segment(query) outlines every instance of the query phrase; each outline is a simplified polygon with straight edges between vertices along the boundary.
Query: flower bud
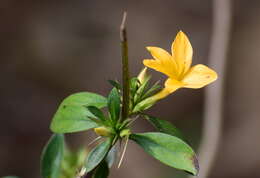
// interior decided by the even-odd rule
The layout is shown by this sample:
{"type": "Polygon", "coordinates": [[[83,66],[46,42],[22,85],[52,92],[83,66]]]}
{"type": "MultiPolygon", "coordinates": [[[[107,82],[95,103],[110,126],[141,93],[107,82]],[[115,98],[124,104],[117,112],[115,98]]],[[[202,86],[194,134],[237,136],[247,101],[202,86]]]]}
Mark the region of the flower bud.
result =
{"type": "Polygon", "coordinates": [[[103,127],[94,128],[94,130],[97,135],[102,136],[108,137],[112,135],[113,135],[113,130],[112,132],[111,128],[106,127],[102,126],[103,127]]]}
{"type": "Polygon", "coordinates": [[[146,67],[142,69],[137,78],[138,78],[138,79],[141,84],[144,83],[144,82],[147,78],[148,77],[147,72],[147,67],[146,67]]]}

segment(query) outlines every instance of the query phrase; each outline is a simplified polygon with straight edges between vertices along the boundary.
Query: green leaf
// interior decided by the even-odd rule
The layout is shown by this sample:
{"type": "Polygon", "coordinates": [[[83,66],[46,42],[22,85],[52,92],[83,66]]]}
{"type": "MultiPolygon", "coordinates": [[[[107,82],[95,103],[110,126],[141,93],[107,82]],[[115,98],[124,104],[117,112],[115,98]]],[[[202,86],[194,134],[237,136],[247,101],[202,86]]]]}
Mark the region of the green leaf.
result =
{"type": "Polygon", "coordinates": [[[108,80],[108,81],[111,85],[119,90],[122,90],[122,86],[121,85],[118,81],[112,80],[108,80]]]}
{"type": "Polygon", "coordinates": [[[108,97],[108,107],[112,121],[117,121],[119,119],[120,113],[120,97],[118,92],[116,88],[113,88],[110,93],[108,97]]]}
{"type": "Polygon", "coordinates": [[[63,159],[64,145],[64,138],[63,134],[53,134],[51,138],[49,140],[42,153],[41,160],[41,174],[43,178],[58,178],[61,172],[61,164],[63,159]]]}
{"type": "Polygon", "coordinates": [[[93,149],[91,150],[86,159],[85,164],[86,172],[90,172],[92,170],[104,159],[108,152],[111,146],[111,139],[107,139],[107,140],[103,142],[98,145],[93,149]]]}
{"type": "Polygon", "coordinates": [[[94,171],[93,176],[92,174],[92,178],[107,178],[109,174],[109,169],[108,164],[105,160],[103,161],[102,161],[94,171]]]}
{"type": "Polygon", "coordinates": [[[117,155],[117,151],[116,146],[113,146],[108,153],[105,159],[105,160],[108,164],[108,167],[111,168],[113,164],[116,159],[117,155]]]}
{"type": "Polygon", "coordinates": [[[106,119],[102,111],[98,108],[94,106],[88,106],[87,108],[91,113],[102,121],[106,121],[106,119]]]}
{"type": "Polygon", "coordinates": [[[102,108],[102,107],[106,106],[107,102],[106,98],[100,95],[94,93],[86,92],[80,92],[82,93],[78,93],[71,95],[63,100],[54,116],[50,127],[53,132],[58,133],[68,133],[81,131],[86,130],[97,127],[97,123],[96,123],[89,118],[90,117],[95,117],[92,113],[88,111],[87,106],[94,106],[98,108],[102,108]]]}
{"type": "Polygon", "coordinates": [[[177,137],[185,141],[186,141],[186,140],[183,135],[178,128],[177,128],[169,122],[165,120],[159,119],[159,118],[147,115],[144,117],[160,132],[175,136],[176,137],[177,137]]]}
{"type": "Polygon", "coordinates": [[[149,154],[158,160],[167,165],[175,168],[178,169],[186,171],[194,175],[198,175],[199,168],[198,161],[194,152],[191,147],[184,142],[180,139],[176,137],[166,134],[162,133],[150,132],[151,133],[134,134],[130,135],[130,139],[134,140],[137,144],[138,144],[149,154]]]}
{"type": "Polygon", "coordinates": [[[75,174],[78,170],[80,168],[84,165],[84,162],[88,152],[86,148],[84,147],[83,147],[76,151],[71,151],[65,144],[64,153],[64,158],[62,162],[62,175],[64,175],[58,178],[64,178],[75,177],[75,174]]]}
{"type": "Polygon", "coordinates": [[[109,168],[111,168],[115,160],[117,155],[116,152],[116,146],[113,146],[108,153],[106,157],[97,167],[93,172],[92,178],[107,178],[109,174],[109,168]]]}

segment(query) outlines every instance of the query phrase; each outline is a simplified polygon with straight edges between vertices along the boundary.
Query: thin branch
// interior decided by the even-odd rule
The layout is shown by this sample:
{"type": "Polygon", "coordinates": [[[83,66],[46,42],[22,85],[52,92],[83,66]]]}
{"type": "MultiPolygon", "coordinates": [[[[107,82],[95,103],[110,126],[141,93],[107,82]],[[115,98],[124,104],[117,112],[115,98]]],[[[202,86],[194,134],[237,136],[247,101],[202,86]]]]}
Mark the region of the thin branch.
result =
{"type": "Polygon", "coordinates": [[[230,37],[230,33],[232,16],[232,0],[213,0],[213,29],[210,49],[209,56],[209,66],[216,70],[218,73],[218,80],[212,85],[206,88],[205,99],[205,108],[203,126],[202,140],[201,145],[199,152],[199,158],[201,170],[199,176],[201,178],[207,178],[211,170],[216,157],[221,137],[222,128],[223,108],[224,82],[225,76],[226,60],[229,41],[230,37]]]}
{"type": "Polygon", "coordinates": [[[100,136],[91,141],[88,145],[89,146],[103,137],[100,136]]]}
{"type": "Polygon", "coordinates": [[[139,115],[135,116],[127,125],[127,127],[131,126],[139,117],[139,115]]]}
{"type": "Polygon", "coordinates": [[[126,153],[126,149],[128,144],[129,138],[129,136],[127,136],[123,150],[120,160],[118,166],[119,169],[121,165],[125,154],[126,153]]]}
{"type": "Polygon", "coordinates": [[[123,87],[123,98],[122,115],[122,119],[126,119],[128,117],[129,109],[129,75],[128,56],[128,44],[127,39],[126,24],[126,20],[127,14],[128,13],[124,12],[122,22],[120,28],[120,33],[121,47],[122,59],[122,63],[123,87]]]}

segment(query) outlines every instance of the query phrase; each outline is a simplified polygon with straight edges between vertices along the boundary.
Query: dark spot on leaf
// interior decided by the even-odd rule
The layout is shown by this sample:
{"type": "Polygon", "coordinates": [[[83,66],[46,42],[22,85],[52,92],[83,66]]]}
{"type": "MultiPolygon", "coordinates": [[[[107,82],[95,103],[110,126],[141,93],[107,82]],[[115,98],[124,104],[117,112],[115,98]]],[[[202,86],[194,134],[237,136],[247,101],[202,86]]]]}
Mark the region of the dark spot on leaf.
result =
{"type": "Polygon", "coordinates": [[[63,105],[64,110],[67,106],[65,105],[63,105]]]}

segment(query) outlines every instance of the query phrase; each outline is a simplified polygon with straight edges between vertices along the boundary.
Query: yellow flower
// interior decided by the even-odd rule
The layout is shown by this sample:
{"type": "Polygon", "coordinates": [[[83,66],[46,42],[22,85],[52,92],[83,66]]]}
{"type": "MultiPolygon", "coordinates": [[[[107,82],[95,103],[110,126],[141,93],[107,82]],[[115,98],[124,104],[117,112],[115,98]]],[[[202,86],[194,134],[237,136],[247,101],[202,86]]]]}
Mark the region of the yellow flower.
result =
{"type": "Polygon", "coordinates": [[[180,88],[195,88],[193,89],[201,88],[211,83],[217,79],[217,73],[213,70],[204,65],[200,64],[191,67],[193,51],[192,47],[189,40],[185,34],[181,30],[177,35],[171,47],[172,55],[168,53],[168,52],[161,48],[155,47],[147,47],[148,51],[150,52],[154,59],[147,59],[143,60],[143,64],[148,67],[165,74],[169,77],[165,82],[165,86],[163,90],[153,96],[152,100],[157,100],[163,98],[180,88]]]}

